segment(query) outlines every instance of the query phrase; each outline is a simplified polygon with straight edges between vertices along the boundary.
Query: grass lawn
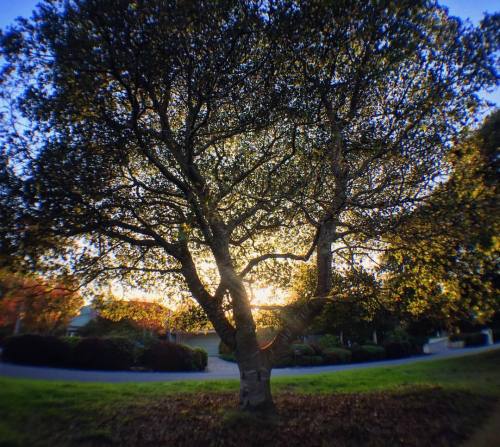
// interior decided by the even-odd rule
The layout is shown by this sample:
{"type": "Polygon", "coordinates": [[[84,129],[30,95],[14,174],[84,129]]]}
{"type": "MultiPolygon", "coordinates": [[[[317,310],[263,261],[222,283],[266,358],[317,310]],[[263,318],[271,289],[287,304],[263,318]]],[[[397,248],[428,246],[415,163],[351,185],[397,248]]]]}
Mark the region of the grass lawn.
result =
{"type": "Polygon", "coordinates": [[[269,445],[334,446],[444,445],[458,445],[469,436],[491,410],[500,396],[500,350],[480,355],[401,366],[356,370],[305,376],[275,378],[272,383],[280,418],[262,425],[261,421],[235,413],[238,384],[237,380],[118,384],[63,382],[0,378],[0,446],[182,446],[226,446],[269,445]]]}

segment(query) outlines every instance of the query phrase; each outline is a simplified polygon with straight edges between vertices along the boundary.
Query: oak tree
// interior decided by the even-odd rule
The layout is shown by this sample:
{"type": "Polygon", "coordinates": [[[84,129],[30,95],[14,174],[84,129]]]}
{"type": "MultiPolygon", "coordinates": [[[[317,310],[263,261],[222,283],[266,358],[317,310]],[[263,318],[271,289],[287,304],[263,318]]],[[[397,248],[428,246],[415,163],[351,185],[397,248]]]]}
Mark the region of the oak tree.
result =
{"type": "Polygon", "coordinates": [[[317,298],[327,296],[331,283],[332,244],[342,238],[360,240],[378,234],[380,224],[403,211],[436,174],[451,131],[460,126],[476,103],[475,93],[496,78],[492,65],[494,18],[489,18],[481,30],[463,26],[433,2],[306,2],[123,0],[42,1],[31,20],[22,20],[1,36],[2,54],[6,61],[2,76],[2,95],[12,105],[2,124],[2,202],[9,225],[0,233],[14,255],[27,249],[30,241],[48,240],[53,262],[69,260],[75,271],[89,278],[119,275],[162,283],[177,277],[206,314],[224,343],[235,351],[241,375],[240,403],[244,409],[271,408],[270,375],[274,355],[301,330],[305,321],[320,308],[318,300],[310,300],[267,347],[260,349],[245,281],[261,266],[280,260],[308,260],[315,249],[318,267],[317,298]]]}

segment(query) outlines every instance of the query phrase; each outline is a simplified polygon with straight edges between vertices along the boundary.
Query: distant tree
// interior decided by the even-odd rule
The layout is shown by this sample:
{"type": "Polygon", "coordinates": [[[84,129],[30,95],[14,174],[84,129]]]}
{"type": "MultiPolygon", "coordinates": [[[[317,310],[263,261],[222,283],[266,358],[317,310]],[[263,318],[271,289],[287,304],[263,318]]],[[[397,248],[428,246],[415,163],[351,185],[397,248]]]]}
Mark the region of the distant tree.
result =
{"type": "MultiPolygon", "coordinates": [[[[314,333],[330,333],[338,336],[342,334],[344,341],[348,339],[352,341],[365,341],[372,338],[373,332],[377,330],[382,331],[391,327],[395,322],[394,310],[391,302],[387,300],[380,281],[375,275],[362,268],[355,269],[348,268],[341,272],[334,270],[332,274],[332,287],[330,293],[330,299],[325,305],[322,311],[312,322],[307,331],[314,333]]],[[[314,265],[308,263],[297,276],[294,286],[294,293],[298,301],[305,300],[314,295],[316,284],[315,279],[316,273],[314,265]]]]}
{"type": "Polygon", "coordinates": [[[146,2],[81,0],[77,2],[43,1],[31,21],[23,20],[1,37],[2,55],[7,62],[2,77],[3,99],[13,105],[1,129],[4,151],[1,203],[8,211],[8,228],[1,233],[12,254],[23,253],[31,241],[48,240],[53,262],[63,258],[65,248],[81,251],[70,258],[75,270],[88,277],[130,275],[139,286],[148,280],[164,283],[173,275],[200,305],[225,344],[235,352],[241,375],[240,399],[243,409],[271,409],[270,373],[275,357],[325,303],[313,299],[300,307],[272,343],[260,349],[245,281],[279,260],[307,260],[316,249],[318,269],[316,297],[325,298],[331,289],[332,243],[352,237],[358,240],[377,234],[377,225],[412,202],[436,172],[450,134],[476,107],[475,93],[492,82],[495,18],[488,18],[481,29],[464,27],[433,2],[374,3],[370,2],[261,1],[179,2],[152,0],[146,2]],[[213,274],[203,274],[208,264],[215,266],[213,274]]]}
{"type": "Polygon", "coordinates": [[[438,188],[425,203],[418,207],[397,232],[390,237],[391,250],[385,257],[383,268],[389,292],[400,302],[400,306],[408,319],[425,320],[436,328],[443,327],[451,329],[462,324],[483,324],[489,321],[500,308],[498,297],[500,287],[499,264],[500,247],[498,236],[500,228],[499,215],[500,193],[498,179],[500,164],[500,112],[497,111],[486,119],[482,127],[458,142],[450,155],[451,173],[447,181],[438,188]]]}
{"type": "Polygon", "coordinates": [[[178,305],[171,315],[169,322],[170,330],[177,332],[177,331],[192,332],[207,330],[213,330],[213,326],[202,308],[194,302],[187,300],[178,305]]]}
{"type": "Polygon", "coordinates": [[[93,304],[100,317],[116,322],[124,320],[129,322],[141,329],[150,331],[159,334],[164,334],[168,327],[172,311],[165,306],[157,302],[153,302],[136,299],[118,299],[112,296],[99,296],[94,300],[93,304]]]}
{"type": "Polygon", "coordinates": [[[83,299],[74,289],[74,284],[55,281],[47,281],[42,278],[12,273],[3,269],[0,273],[0,326],[12,328],[13,332],[24,332],[54,334],[64,333],[71,319],[78,315],[79,311],[83,304],[83,299]]]}

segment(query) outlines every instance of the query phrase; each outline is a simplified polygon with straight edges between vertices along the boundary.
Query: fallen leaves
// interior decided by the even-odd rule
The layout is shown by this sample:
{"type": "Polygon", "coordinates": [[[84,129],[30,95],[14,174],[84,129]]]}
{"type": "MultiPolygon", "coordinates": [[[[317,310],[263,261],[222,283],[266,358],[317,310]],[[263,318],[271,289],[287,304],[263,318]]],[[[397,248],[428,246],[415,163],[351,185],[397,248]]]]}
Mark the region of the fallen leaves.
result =
{"type": "Polygon", "coordinates": [[[107,439],[87,439],[74,445],[98,446],[102,445],[154,447],[164,446],[173,447],[202,447],[206,446],[223,447],[284,446],[316,447],[333,446],[337,447],[370,446],[429,446],[438,447],[455,446],[468,437],[481,419],[492,407],[492,399],[473,395],[466,392],[450,392],[437,387],[361,394],[341,394],[307,395],[287,393],[277,394],[275,400],[278,412],[277,420],[265,421],[258,415],[243,415],[235,410],[237,403],[235,394],[221,393],[210,393],[177,395],[149,404],[133,404],[117,411],[113,418],[101,424],[99,429],[112,435],[107,439]]]}

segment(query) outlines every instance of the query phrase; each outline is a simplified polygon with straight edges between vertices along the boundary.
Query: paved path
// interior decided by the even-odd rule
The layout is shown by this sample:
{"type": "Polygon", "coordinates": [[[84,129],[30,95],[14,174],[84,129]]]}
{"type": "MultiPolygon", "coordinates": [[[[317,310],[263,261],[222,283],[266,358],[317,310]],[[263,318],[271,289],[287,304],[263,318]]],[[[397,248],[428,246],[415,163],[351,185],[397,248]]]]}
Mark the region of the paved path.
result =
{"type": "MultiPolygon", "coordinates": [[[[23,366],[0,362],[0,376],[35,379],[92,382],[154,382],[190,380],[225,379],[239,378],[237,364],[222,360],[217,357],[209,357],[207,370],[203,372],[137,372],[125,371],[121,372],[109,371],[95,371],[55,368],[23,366]]],[[[375,362],[325,366],[284,368],[274,369],[272,373],[274,377],[324,373],[338,371],[391,366],[431,361],[441,359],[471,355],[496,349],[500,349],[500,342],[494,345],[482,347],[448,350],[438,354],[375,362]]]]}

